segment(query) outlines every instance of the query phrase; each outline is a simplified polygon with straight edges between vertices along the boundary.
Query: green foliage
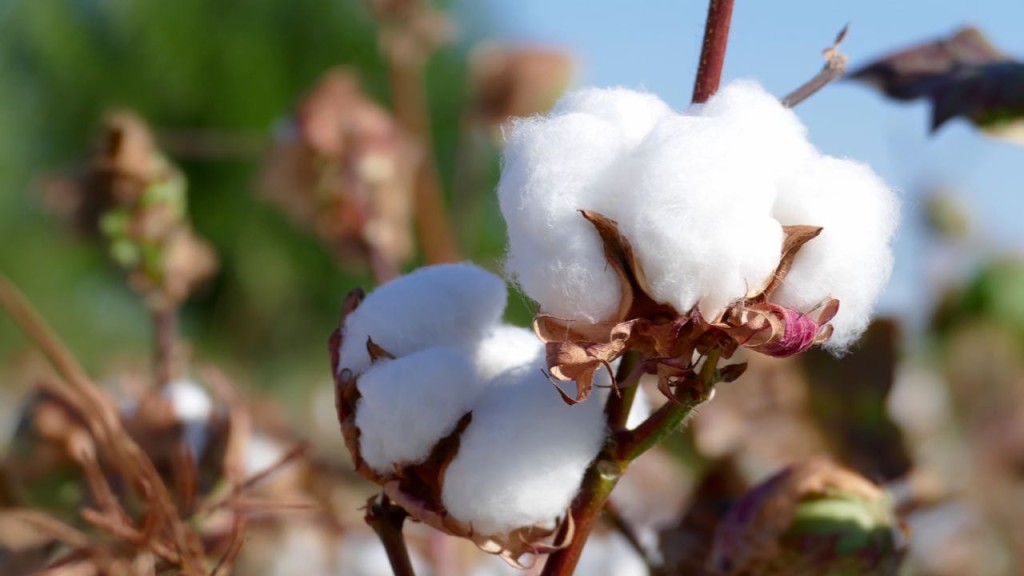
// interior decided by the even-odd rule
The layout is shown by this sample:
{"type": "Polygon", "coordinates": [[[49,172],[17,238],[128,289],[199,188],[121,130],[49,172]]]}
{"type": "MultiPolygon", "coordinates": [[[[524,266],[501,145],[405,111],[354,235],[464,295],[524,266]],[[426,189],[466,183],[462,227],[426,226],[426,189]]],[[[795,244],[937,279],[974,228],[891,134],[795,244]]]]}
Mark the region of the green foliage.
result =
{"type": "MultiPolygon", "coordinates": [[[[101,115],[115,107],[133,108],[164,135],[172,134],[186,151],[194,135],[213,134],[255,145],[256,153],[209,156],[168,150],[189,180],[189,208],[196,231],[211,241],[221,260],[221,274],[187,304],[183,321],[186,338],[192,340],[200,358],[216,360],[262,386],[289,387],[320,384],[328,378],[323,349],[336,320],[340,297],[355,285],[371,285],[365,270],[342,270],[310,234],[298,229],[254,193],[263,157],[257,150],[271,139],[274,126],[326,69],[340,64],[357,70],[368,93],[387,103],[387,70],[378,49],[376,29],[362,2],[235,0],[52,1],[12,0],[0,9],[0,191],[0,226],[6,238],[18,238],[0,248],[0,268],[20,285],[92,372],[102,373],[100,361],[147,351],[150,328],[143,303],[131,294],[99,245],[76,242],[43,207],[39,190],[43,176],[76,167],[86,156],[101,115]]],[[[442,177],[450,190],[466,86],[465,53],[460,47],[444,47],[428,62],[428,81],[437,151],[442,177]]],[[[489,226],[482,234],[491,253],[465,253],[487,265],[497,262],[504,228],[489,226]]],[[[9,323],[0,323],[0,357],[25,346],[9,323]]],[[[474,194],[490,191],[489,179],[474,194]]]]}

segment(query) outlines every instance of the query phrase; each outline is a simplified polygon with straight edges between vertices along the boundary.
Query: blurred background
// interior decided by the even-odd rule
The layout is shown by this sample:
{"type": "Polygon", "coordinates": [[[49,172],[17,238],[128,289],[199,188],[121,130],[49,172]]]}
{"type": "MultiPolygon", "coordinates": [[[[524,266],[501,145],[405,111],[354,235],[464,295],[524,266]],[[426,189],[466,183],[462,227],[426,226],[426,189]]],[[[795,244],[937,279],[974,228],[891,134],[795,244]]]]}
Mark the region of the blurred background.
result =
{"type": "MultiPolygon", "coordinates": [[[[567,86],[620,85],[653,91],[678,110],[688,105],[707,10],[704,2],[659,0],[639,3],[451,0],[409,17],[403,1],[243,1],[0,0],[0,268],[30,299],[93,377],[116,388],[121,373],[146,369],[152,344],[151,302],[134,294],[106,244],[74,231],[73,182],[97,165],[108,112],[130,109],[149,125],[155,144],[186,178],[190,226],[216,253],[218,270],[181,300],[180,326],[189,359],[218,365],[247,396],[269,400],[290,436],[319,439],[314,450],[328,459],[345,459],[336,425],[326,344],[346,292],[385,276],[389,267],[407,271],[427,261],[455,257],[500,271],[505,232],[494,194],[500,151],[499,125],[510,116],[542,112],[567,86]],[[322,160],[335,150],[318,136],[317,124],[363,109],[354,132],[369,135],[357,154],[415,166],[387,183],[401,190],[433,181],[434,200],[393,208],[310,203],[299,189],[325,185],[322,160]],[[451,246],[431,235],[420,211],[447,205],[451,246]],[[326,209],[358,212],[356,231],[320,222],[326,209]],[[313,161],[314,178],[295,166],[313,161]]],[[[931,132],[928,101],[892,102],[861,83],[840,79],[795,109],[821,151],[866,162],[898,190],[904,206],[893,278],[880,306],[881,317],[862,347],[841,361],[815,354],[798,363],[757,366],[673,444],[681,493],[676,516],[661,520],[653,546],[667,542],[705,474],[729,463],[752,482],[796,459],[827,451],[869,478],[905,492],[907,520],[924,543],[910,549],[911,568],[921,574],[1019,574],[1024,568],[1024,197],[1021,187],[1022,147],[989,137],[962,118],[931,132]],[[807,428],[779,432],[770,451],[751,439],[796,423],[807,428]]],[[[841,49],[855,69],[897,49],[948,36],[964,25],[975,25],[1004,53],[1024,59],[1024,2],[1009,1],[907,2],[741,2],[736,5],[723,81],[752,77],[780,97],[810,78],[824,64],[820,54],[846,23],[851,29],[841,49]]],[[[29,342],[6,320],[0,322],[0,430],[13,434],[39,361],[29,342]]],[[[532,304],[516,294],[507,315],[521,325],[532,317],[532,304]]]]}

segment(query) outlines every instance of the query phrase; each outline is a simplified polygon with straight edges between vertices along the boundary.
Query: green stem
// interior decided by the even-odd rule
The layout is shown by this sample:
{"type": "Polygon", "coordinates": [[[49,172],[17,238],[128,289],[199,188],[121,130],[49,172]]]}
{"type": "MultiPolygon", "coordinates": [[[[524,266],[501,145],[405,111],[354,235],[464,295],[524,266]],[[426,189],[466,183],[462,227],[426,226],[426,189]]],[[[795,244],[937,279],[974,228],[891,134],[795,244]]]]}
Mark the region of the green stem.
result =
{"type": "Polygon", "coordinates": [[[718,349],[711,351],[706,358],[697,379],[691,382],[693,385],[684,398],[678,398],[665,404],[634,430],[620,432],[616,441],[617,450],[616,455],[624,461],[632,461],[676,431],[697,406],[707,400],[712,392],[721,353],[718,349]]]}

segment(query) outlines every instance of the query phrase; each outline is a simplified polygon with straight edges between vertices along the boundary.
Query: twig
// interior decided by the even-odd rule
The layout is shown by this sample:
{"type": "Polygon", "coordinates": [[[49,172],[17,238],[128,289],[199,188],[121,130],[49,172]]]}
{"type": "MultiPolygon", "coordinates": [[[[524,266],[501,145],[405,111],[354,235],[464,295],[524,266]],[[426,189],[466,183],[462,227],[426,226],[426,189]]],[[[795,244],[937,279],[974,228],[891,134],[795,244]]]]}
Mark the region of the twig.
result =
{"type": "Polygon", "coordinates": [[[177,314],[176,307],[168,302],[157,305],[153,310],[154,346],[154,370],[157,389],[163,388],[174,378],[178,339],[177,314]]]}
{"type": "Polygon", "coordinates": [[[791,108],[802,102],[845,73],[847,66],[847,56],[839,52],[839,48],[847,33],[849,25],[846,25],[837,35],[832,46],[826,49],[823,54],[826,60],[826,64],[813,78],[790,93],[781,100],[783,106],[791,108]]]}
{"type": "Polygon", "coordinates": [[[375,532],[384,546],[387,553],[392,570],[395,576],[415,576],[408,550],[402,532],[402,527],[405,519],[408,515],[405,510],[392,504],[386,495],[374,496],[369,502],[365,516],[365,521],[375,532]]]}
{"type": "Polygon", "coordinates": [[[718,89],[720,83],[726,51],[733,9],[734,0],[710,0],[704,35],[701,55],[692,99],[693,103],[702,103],[707,101],[718,89]]]}
{"type": "Polygon", "coordinates": [[[610,430],[615,431],[625,429],[625,425],[639,386],[639,380],[643,373],[643,367],[639,360],[638,354],[634,352],[629,352],[621,359],[616,375],[615,388],[605,407],[606,422],[610,430]]]}

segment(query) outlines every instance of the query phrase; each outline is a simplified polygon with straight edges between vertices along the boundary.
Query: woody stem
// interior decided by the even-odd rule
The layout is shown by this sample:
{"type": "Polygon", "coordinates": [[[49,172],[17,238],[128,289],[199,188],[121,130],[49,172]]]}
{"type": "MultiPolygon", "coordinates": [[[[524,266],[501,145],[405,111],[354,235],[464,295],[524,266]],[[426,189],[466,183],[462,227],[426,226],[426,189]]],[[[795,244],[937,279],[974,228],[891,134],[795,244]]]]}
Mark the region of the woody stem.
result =
{"type": "Polygon", "coordinates": [[[408,515],[403,509],[392,504],[385,494],[371,499],[366,510],[365,521],[375,532],[385,548],[394,576],[415,576],[407,546],[402,533],[402,527],[405,519],[408,515]]]}

